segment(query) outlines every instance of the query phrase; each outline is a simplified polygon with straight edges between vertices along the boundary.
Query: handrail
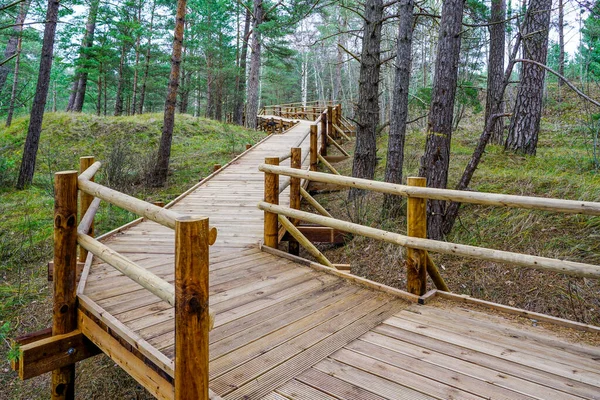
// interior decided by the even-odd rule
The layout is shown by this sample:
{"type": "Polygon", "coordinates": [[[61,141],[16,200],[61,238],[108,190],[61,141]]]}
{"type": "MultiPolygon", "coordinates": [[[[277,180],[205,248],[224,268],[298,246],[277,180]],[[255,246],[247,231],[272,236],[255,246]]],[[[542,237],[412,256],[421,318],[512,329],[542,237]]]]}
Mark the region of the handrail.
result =
{"type": "Polygon", "coordinates": [[[536,269],[552,271],[581,277],[600,278],[600,266],[564,260],[553,259],[479,247],[444,242],[407,236],[332,218],[317,215],[310,213],[272,204],[265,202],[258,202],[258,208],[271,213],[301,220],[368,237],[411,248],[436,252],[453,255],[460,255],[483,260],[512,264],[536,269]]]}
{"type": "MultiPolygon", "coordinates": [[[[78,188],[83,192],[108,202],[126,210],[175,230],[175,222],[181,215],[175,212],[152,204],[109,188],[101,185],[90,180],[90,177],[94,175],[101,166],[101,162],[95,162],[91,167],[78,176],[78,188]]],[[[217,235],[217,229],[214,227],[210,227],[210,238],[209,242],[211,245],[215,243],[217,235]]]]}
{"type": "Polygon", "coordinates": [[[360,189],[408,197],[424,198],[475,204],[501,206],[576,214],[600,216],[600,202],[579,201],[527,196],[523,196],[443,189],[414,187],[345,176],[280,167],[262,164],[258,167],[260,171],[315,181],[335,184],[360,189]]]}

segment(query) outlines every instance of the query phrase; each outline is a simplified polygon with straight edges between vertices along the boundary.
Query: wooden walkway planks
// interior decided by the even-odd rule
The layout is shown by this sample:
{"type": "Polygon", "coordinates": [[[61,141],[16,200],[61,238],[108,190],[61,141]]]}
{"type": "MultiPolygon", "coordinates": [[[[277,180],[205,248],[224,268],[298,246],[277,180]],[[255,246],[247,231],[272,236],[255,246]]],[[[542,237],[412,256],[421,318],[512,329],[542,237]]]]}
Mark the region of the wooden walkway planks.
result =
{"type": "MultiPolygon", "coordinates": [[[[256,246],[262,238],[263,214],[255,205],[263,198],[263,175],[256,168],[266,157],[283,156],[303,138],[303,166],[308,167],[308,130],[311,123],[302,121],[285,134],[271,136],[178,200],[170,208],[180,213],[208,215],[219,231],[217,243],[210,248],[210,304],[216,315],[215,327],[210,334],[210,388],[226,399],[372,399],[600,399],[600,351],[593,347],[568,343],[547,333],[525,331],[502,320],[462,308],[440,309],[433,306],[412,306],[387,294],[369,289],[261,251],[256,246]]],[[[172,307],[102,262],[95,261],[86,278],[83,303],[92,302],[91,313],[118,335],[172,377],[174,366],[174,324],[172,307]]],[[[173,282],[174,231],[145,220],[106,239],[107,245],[166,280],[173,282]]],[[[281,195],[281,205],[289,204],[287,188],[281,195]]]]}

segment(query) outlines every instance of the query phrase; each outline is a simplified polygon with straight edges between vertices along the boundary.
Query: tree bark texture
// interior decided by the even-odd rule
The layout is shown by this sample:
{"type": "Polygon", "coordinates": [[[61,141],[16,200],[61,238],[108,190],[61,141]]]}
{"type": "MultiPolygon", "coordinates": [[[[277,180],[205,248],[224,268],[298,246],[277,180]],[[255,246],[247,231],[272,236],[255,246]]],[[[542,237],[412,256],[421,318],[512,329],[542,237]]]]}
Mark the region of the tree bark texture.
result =
{"type": "MultiPolygon", "coordinates": [[[[565,54],[564,31],[564,0],[558,0],[558,26],[559,46],[559,50],[558,71],[561,76],[565,76],[564,72],[565,62],[565,54]]],[[[558,86],[561,87],[565,84],[562,79],[558,79],[558,86]]],[[[561,95],[559,92],[559,98],[561,95]]]]}
{"type": "MultiPolygon", "coordinates": [[[[22,27],[27,15],[30,3],[30,0],[27,0],[22,3],[18,14],[15,19],[15,25],[7,43],[4,55],[4,59],[7,59],[13,56],[17,53],[18,42],[21,35],[22,27]]],[[[0,67],[0,93],[4,89],[10,70],[9,64],[5,64],[0,67]]]]}
{"type": "Polygon", "coordinates": [[[244,94],[246,87],[246,75],[247,59],[248,43],[251,19],[251,14],[247,9],[245,16],[243,37],[242,39],[238,73],[236,77],[236,92],[235,96],[236,100],[234,111],[234,116],[233,121],[239,125],[243,125],[244,105],[244,94]]]}
{"type": "Polygon", "coordinates": [[[179,85],[179,76],[181,64],[182,47],[186,12],[186,0],[178,0],[177,5],[176,23],[175,27],[169,84],[165,107],[163,127],[155,172],[154,181],[154,186],[160,186],[164,185],[167,179],[175,115],[175,111],[177,100],[177,92],[179,85]]]}
{"type": "Polygon", "coordinates": [[[259,87],[261,60],[261,42],[260,25],[263,21],[263,0],[254,0],[252,44],[252,49],[250,67],[248,82],[246,116],[245,124],[247,128],[256,129],[256,125],[259,103],[259,87]]]}
{"type": "Polygon", "coordinates": [[[10,100],[9,106],[6,123],[6,127],[10,127],[12,120],[14,112],[14,107],[16,99],[17,89],[19,76],[20,58],[21,51],[22,45],[22,36],[18,38],[17,52],[17,56],[15,62],[15,66],[13,76],[13,81],[10,100]]]}
{"type": "MultiPolygon", "coordinates": [[[[542,108],[545,69],[530,63],[522,63],[520,81],[508,135],[505,145],[505,149],[518,153],[530,155],[536,154],[542,108]]],[[[549,28],[552,0],[531,0],[523,28],[523,58],[546,64],[549,28]]]]}
{"type": "Polygon", "coordinates": [[[30,114],[30,119],[17,185],[17,189],[22,189],[27,185],[31,185],[33,178],[35,169],[36,159],[42,125],[44,111],[46,104],[49,87],[51,69],[53,58],[53,51],[58,15],[60,0],[49,0],[48,4],[44,34],[38,78],[35,95],[30,114]]]}
{"type": "MultiPolygon", "coordinates": [[[[421,161],[419,175],[426,178],[428,187],[441,188],[446,188],[447,184],[454,105],[456,91],[461,40],[460,33],[462,29],[462,19],[464,4],[464,0],[446,0],[443,5],[440,27],[438,49],[429,115],[428,128],[425,151],[421,161]]],[[[427,220],[428,238],[436,240],[442,240],[442,226],[444,215],[445,201],[428,201],[427,220]]]]}
{"type": "MultiPolygon", "coordinates": [[[[373,179],[376,165],[376,130],[379,123],[379,93],[381,33],[384,7],[383,0],[368,0],[365,4],[363,40],[360,67],[358,101],[356,111],[356,140],[352,176],[362,178],[373,179]]],[[[354,189],[349,192],[351,200],[360,192],[354,189]]]]}
{"type": "Polygon", "coordinates": [[[125,67],[126,45],[124,41],[121,47],[121,54],[119,63],[118,78],[118,82],[116,96],[115,105],[114,116],[121,116],[123,112],[123,92],[125,81],[124,83],[125,77],[124,71],[125,67]]]}
{"type": "Polygon", "coordinates": [[[138,107],[138,113],[142,115],[145,99],[146,91],[149,72],[151,53],[151,47],[153,30],[154,22],[154,16],[156,5],[156,1],[153,1],[152,6],[151,17],[150,21],[148,37],[147,46],[145,57],[145,62],[144,73],[142,81],[142,86],[140,92],[140,97],[138,107]]]}
{"type": "MultiPolygon", "coordinates": [[[[414,0],[401,0],[398,7],[399,25],[395,66],[395,73],[392,104],[390,116],[390,127],[388,143],[387,162],[384,181],[398,184],[402,184],[403,170],[404,148],[407,125],[410,77],[412,58],[413,17],[414,0]]],[[[398,196],[385,194],[383,209],[388,216],[393,217],[398,216],[400,209],[398,196]]]]}
{"type": "Polygon", "coordinates": [[[90,9],[86,26],[86,31],[83,42],[82,49],[80,56],[80,68],[83,68],[80,73],[79,82],[76,93],[75,103],[74,101],[73,111],[77,112],[81,112],[84,104],[88,78],[87,66],[86,64],[90,58],[89,50],[93,45],[97,18],[99,5],[99,0],[93,0],[90,5],[90,9]]]}
{"type": "MultiPolygon", "coordinates": [[[[506,7],[505,0],[492,0],[491,9],[491,16],[489,29],[490,41],[488,64],[487,92],[486,101],[485,122],[489,119],[491,115],[504,113],[504,103],[499,96],[504,96],[500,89],[504,78],[505,29],[506,7]],[[494,105],[499,105],[495,108],[494,109],[494,105]]],[[[491,141],[496,144],[504,144],[504,119],[497,118],[492,128],[492,132],[491,141]]]]}

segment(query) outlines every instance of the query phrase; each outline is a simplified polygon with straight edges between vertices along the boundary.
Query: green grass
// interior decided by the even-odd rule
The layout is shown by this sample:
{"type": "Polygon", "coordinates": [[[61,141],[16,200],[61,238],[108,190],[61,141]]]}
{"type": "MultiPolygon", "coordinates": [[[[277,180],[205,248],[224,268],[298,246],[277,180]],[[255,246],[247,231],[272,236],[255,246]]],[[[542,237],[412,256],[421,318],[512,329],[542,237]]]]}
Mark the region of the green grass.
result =
{"type": "MultiPolygon", "coordinates": [[[[170,201],[211,172],[214,164],[225,164],[244,149],[247,142],[253,144],[264,136],[260,133],[210,120],[177,114],[173,138],[170,171],[167,186],[158,189],[147,187],[146,177],[151,169],[161,134],[162,114],[147,114],[130,117],[98,117],[86,114],[50,113],[45,115],[33,185],[22,191],[14,189],[29,118],[18,118],[9,129],[0,129],[0,328],[0,358],[6,360],[9,351],[8,338],[20,334],[37,330],[49,326],[51,314],[48,307],[49,289],[46,277],[46,263],[52,258],[53,173],[63,170],[78,169],[80,156],[93,155],[104,164],[97,177],[98,181],[148,201],[170,201]]],[[[103,202],[96,218],[96,233],[102,234],[136,218],[133,214],[103,202]]],[[[14,392],[14,399],[24,394],[14,392]]],[[[3,373],[10,381],[15,378],[3,373]]],[[[4,387],[8,382],[0,382],[0,387],[4,387]]]]}

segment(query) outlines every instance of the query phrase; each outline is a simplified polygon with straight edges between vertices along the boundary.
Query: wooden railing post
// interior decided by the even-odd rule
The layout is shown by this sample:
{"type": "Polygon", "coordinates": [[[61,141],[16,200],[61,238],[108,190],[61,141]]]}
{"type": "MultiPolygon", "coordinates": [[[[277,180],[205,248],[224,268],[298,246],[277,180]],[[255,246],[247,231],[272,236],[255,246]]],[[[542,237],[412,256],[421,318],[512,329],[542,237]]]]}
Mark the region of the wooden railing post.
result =
{"type": "MultiPolygon", "coordinates": [[[[77,208],[78,198],[77,171],[66,171],[55,174],[54,239],[54,292],[52,336],[70,333],[77,328],[76,283],[77,257],[77,208]]],[[[74,399],[75,364],[52,371],[52,400],[65,399],[74,399]]]]}
{"type": "MultiPolygon", "coordinates": [[[[407,281],[407,291],[420,296],[426,293],[427,263],[427,252],[423,250],[407,248],[406,255],[407,281]]],[[[426,199],[412,197],[408,197],[407,216],[407,235],[420,238],[426,238],[427,234],[426,221],[426,199]]],[[[408,177],[407,182],[408,186],[426,187],[426,179],[421,177],[408,177]]]]}
{"type": "Polygon", "coordinates": [[[318,155],[317,157],[318,147],[318,127],[315,123],[315,125],[311,125],[310,136],[310,171],[317,171],[318,155]]]}
{"type": "MultiPolygon", "coordinates": [[[[80,219],[82,219],[94,199],[94,197],[84,192],[80,192],[80,219]]],[[[91,166],[95,162],[95,158],[92,156],[80,157],[80,168],[79,173],[81,174],[91,166]]],[[[80,247],[79,252],[79,261],[84,263],[86,260],[88,252],[84,248],[80,247]]],[[[92,223],[87,234],[92,237],[94,237],[94,225],[92,220],[92,223]]],[[[89,180],[94,181],[94,176],[89,180]]]]}
{"type": "Polygon", "coordinates": [[[333,139],[335,136],[333,125],[335,123],[334,116],[334,109],[332,106],[328,106],[327,109],[327,135],[333,139]]]}
{"type": "MultiPolygon", "coordinates": [[[[300,186],[300,178],[290,177],[290,208],[299,210],[301,201],[300,186]]],[[[302,165],[302,161],[301,148],[291,148],[291,157],[290,164],[291,168],[301,169],[302,165]]],[[[299,255],[299,245],[298,241],[294,239],[288,242],[288,253],[295,255],[299,255]]],[[[290,221],[295,225],[299,224],[297,220],[290,221]]]]}
{"type": "Polygon", "coordinates": [[[177,219],[175,223],[175,363],[175,400],[197,399],[202,400],[209,400],[208,372],[209,364],[209,332],[210,328],[209,297],[209,221],[207,217],[185,216],[177,219]]]}
{"type": "Polygon", "coordinates": [[[321,125],[321,150],[320,152],[322,156],[327,156],[327,148],[328,142],[327,138],[328,120],[328,116],[327,112],[322,114],[321,125]]]}
{"type": "MultiPolygon", "coordinates": [[[[278,246],[278,215],[265,211],[264,216],[264,245],[268,247],[277,248],[278,246]]],[[[270,173],[265,173],[264,180],[264,201],[271,204],[279,204],[279,175],[270,173]]],[[[265,158],[265,164],[279,166],[279,157],[273,157],[271,158],[265,158]]]]}

